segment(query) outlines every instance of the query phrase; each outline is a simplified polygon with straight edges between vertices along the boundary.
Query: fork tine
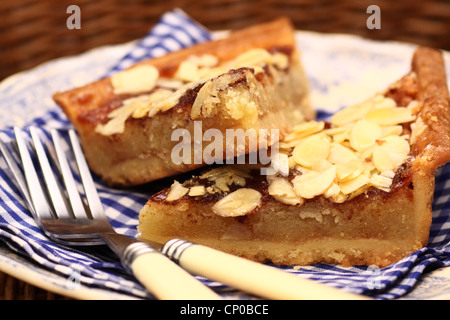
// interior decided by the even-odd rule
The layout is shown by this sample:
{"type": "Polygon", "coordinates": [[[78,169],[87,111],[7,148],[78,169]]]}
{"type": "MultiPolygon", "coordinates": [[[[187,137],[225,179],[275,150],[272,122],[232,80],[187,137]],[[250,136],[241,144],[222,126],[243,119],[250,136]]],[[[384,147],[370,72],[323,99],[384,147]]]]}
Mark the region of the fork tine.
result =
{"type": "Polygon", "coordinates": [[[81,197],[78,191],[76,183],[73,176],[72,171],[69,166],[67,158],[62,146],[61,139],[59,133],[56,129],[52,129],[51,134],[53,142],[54,149],[56,154],[56,159],[59,165],[60,172],[62,176],[67,192],[74,216],[77,218],[81,218],[86,217],[85,211],[85,207],[81,197]]]}
{"type": "Polygon", "coordinates": [[[4,142],[0,139],[0,150],[17,183],[18,183],[19,189],[26,202],[29,209],[34,211],[31,198],[29,193],[27,189],[27,184],[22,172],[16,163],[13,157],[6,146],[4,142]]]}
{"type": "Polygon", "coordinates": [[[23,166],[24,173],[27,186],[26,190],[28,190],[34,211],[40,219],[52,219],[53,217],[51,209],[46,200],[46,197],[42,188],[38,175],[31,158],[30,152],[28,149],[23,133],[20,128],[16,127],[14,129],[18,150],[23,166]]]}
{"type": "Polygon", "coordinates": [[[71,217],[61,192],[59,186],[49,162],[46,152],[41,141],[36,127],[30,127],[30,132],[32,139],[45,181],[47,185],[47,189],[56,214],[60,218],[71,218],[71,217]]]}
{"type": "Polygon", "coordinates": [[[91,174],[80,144],[77,137],[75,130],[69,130],[69,134],[74,154],[85,192],[85,194],[90,211],[94,219],[106,219],[106,216],[91,174]]]}

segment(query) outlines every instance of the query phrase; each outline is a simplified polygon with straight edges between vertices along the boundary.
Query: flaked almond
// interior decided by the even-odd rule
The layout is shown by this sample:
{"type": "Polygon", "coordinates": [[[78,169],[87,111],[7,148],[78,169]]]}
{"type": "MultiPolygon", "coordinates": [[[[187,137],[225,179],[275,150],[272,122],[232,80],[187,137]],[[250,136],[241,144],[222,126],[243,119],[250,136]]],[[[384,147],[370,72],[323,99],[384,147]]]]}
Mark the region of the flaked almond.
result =
{"type": "Polygon", "coordinates": [[[363,120],[359,120],[353,127],[350,134],[350,144],[353,149],[360,151],[366,149],[370,147],[374,144],[376,140],[380,138],[382,134],[382,130],[380,126],[376,123],[371,121],[363,120]]]}
{"type": "Polygon", "coordinates": [[[361,119],[371,110],[373,106],[373,102],[370,100],[354,105],[343,109],[335,114],[331,118],[331,124],[335,126],[339,126],[347,124],[361,119]]]}
{"type": "Polygon", "coordinates": [[[229,63],[233,68],[247,67],[260,65],[264,63],[272,63],[272,56],[267,50],[260,48],[256,48],[247,51],[239,55],[239,56],[229,63]]]}
{"type": "Polygon", "coordinates": [[[352,176],[356,176],[360,174],[363,170],[363,164],[357,155],[353,151],[346,147],[336,143],[331,143],[330,148],[330,152],[327,160],[336,166],[336,176],[339,181],[342,181],[352,176]]]}
{"type": "Polygon", "coordinates": [[[322,194],[328,189],[333,182],[335,178],[336,174],[336,170],[335,165],[329,168],[322,172],[317,172],[311,171],[296,177],[291,181],[294,186],[295,192],[300,196],[306,199],[310,199],[322,194]]]}
{"type": "Polygon", "coordinates": [[[328,138],[325,135],[317,134],[306,138],[302,141],[294,148],[293,153],[294,160],[299,164],[306,167],[311,167],[319,161],[327,158],[329,153],[330,145],[328,138]]]}
{"type": "Polygon", "coordinates": [[[134,98],[131,98],[124,101],[124,105],[127,101],[132,100],[135,105],[135,109],[132,115],[133,118],[140,118],[146,116],[152,117],[153,116],[160,111],[159,108],[159,102],[162,101],[168,97],[173,93],[171,90],[165,89],[159,89],[154,92],[148,95],[141,95],[134,98]]]}
{"type": "Polygon", "coordinates": [[[199,186],[194,186],[189,188],[189,192],[188,195],[191,196],[195,197],[196,196],[202,196],[206,194],[206,190],[205,186],[201,185],[197,185],[199,186]]]}
{"type": "Polygon", "coordinates": [[[215,181],[215,186],[220,190],[224,192],[228,192],[230,190],[229,188],[230,184],[231,186],[232,180],[231,176],[227,175],[226,175],[218,177],[215,181]]]}
{"type": "Polygon", "coordinates": [[[184,60],[179,66],[175,74],[175,78],[183,81],[190,82],[198,81],[200,77],[199,71],[198,68],[198,64],[193,61],[189,60],[184,60]]]}
{"type": "Polygon", "coordinates": [[[361,188],[362,188],[369,183],[369,178],[368,176],[364,174],[360,174],[360,175],[352,179],[339,183],[339,185],[341,192],[345,195],[347,195],[356,191],[361,188]]]}
{"type": "Polygon", "coordinates": [[[177,181],[173,181],[175,182],[171,185],[170,190],[166,198],[166,200],[170,202],[175,201],[180,199],[189,192],[189,188],[184,187],[184,186],[177,181]]]}
{"type": "Polygon", "coordinates": [[[337,197],[340,193],[340,188],[338,184],[334,182],[324,191],[324,196],[328,198],[333,198],[337,197]]]}
{"type": "Polygon", "coordinates": [[[370,177],[370,184],[375,187],[377,188],[388,192],[389,191],[392,184],[393,179],[382,175],[380,174],[375,174],[370,177]]]}
{"type": "Polygon", "coordinates": [[[148,65],[143,65],[133,68],[119,72],[115,74],[111,77],[111,82],[115,94],[134,94],[149,91],[153,89],[159,76],[159,71],[155,67],[148,65]]]}
{"type": "Polygon", "coordinates": [[[296,205],[304,203],[303,199],[298,196],[295,192],[293,186],[289,181],[284,178],[274,178],[270,183],[268,189],[269,194],[277,200],[283,203],[291,205],[296,205]]]}
{"type": "Polygon", "coordinates": [[[218,58],[216,56],[209,54],[204,54],[200,56],[193,56],[189,57],[189,61],[191,61],[195,63],[200,67],[204,67],[211,68],[217,66],[219,62],[218,58]]]}
{"type": "Polygon", "coordinates": [[[221,102],[219,98],[211,95],[211,93],[213,89],[213,84],[211,81],[207,81],[201,88],[198,92],[198,93],[194,102],[191,109],[191,118],[194,119],[200,118],[204,112],[203,113],[206,104],[210,104],[211,106],[215,103],[221,102]]]}
{"type": "Polygon", "coordinates": [[[379,145],[374,149],[373,154],[373,162],[378,171],[382,172],[388,170],[395,170],[399,166],[407,159],[410,149],[409,143],[403,138],[398,136],[389,136],[380,141],[379,145]]]}
{"type": "Polygon", "coordinates": [[[390,158],[387,151],[380,147],[378,147],[374,149],[373,156],[373,162],[375,167],[380,171],[389,170],[393,170],[394,166],[393,162],[390,158]]]}
{"type": "Polygon", "coordinates": [[[400,136],[403,131],[403,127],[400,125],[395,125],[393,126],[383,127],[383,130],[382,137],[390,136],[391,135],[395,135],[400,136]]]}
{"type": "Polygon", "coordinates": [[[233,217],[245,215],[251,212],[261,204],[261,199],[262,195],[257,191],[253,189],[247,188],[241,188],[227,195],[223,198],[214,204],[212,208],[213,212],[218,215],[225,217],[233,217]]]}
{"type": "Polygon", "coordinates": [[[394,125],[409,122],[414,120],[415,118],[409,109],[404,107],[391,107],[389,108],[381,108],[375,109],[367,113],[365,119],[372,121],[384,126],[394,125]]]}
{"type": "Polygon", "coordinates": [[[410,141],[412,145],[416,143],[418,138],[419,137],[423,134],[428,127],[428,125],[423,121],[424,120],[420,117],[419,116],[416,122],[411,124],[411,136],[410,141]]]}
{"type": "Polygon", "coordinates": [[[311,168],[314,171],[318,172],[322,172],[330,168],[333,164],[327,160],[323,159],[315,163],[311,168]]]}
{"type": "Polygon", "coordinates": [[[272,54],[272,64],[282,69],[284,69],[288,67],[289,63],[289,58],[284,54],[280,52],[274,52],[276,53],[272,54]]]}
{"type": "Polygon", "coordinates": [[[379,108],[395,108],[397,105],[395,100],[391,98],[382,96],[376,96],[374,100],[374,109],[379,108]]]}
{"type": "Polygon", "coordinates": [[[275,171],[283,176],[288,176],[289,174],[290,163],[289,162],[289,156],[286,154],[282,153],[278,153],[278,154],[272,156],[271,159],[271,165],[272,167],[275,171]]]}
{"type": "Polygon", "coordinates": [[[337,143],[344,143],[350,139],[351,128],[345,128],[345,130],[343,132],[333,135],[333,141],[337,143]]]}
{"type": "Polygon", "coordinates": [[[343,133],[350,130],[352,128],[349,126],[341,126],[337,127],[330,128],[323,130],[323,132],[328,135],[332,136],[343,133]]]}
{"type": "Polygon", "coordinates": [[[298,125],[294,126],[293,131],[295,137],[298,138],[302,138],[318,132],[324,129],[325,122],[321,121],[317,122],[318,121],[309,121],[298,125]]]}

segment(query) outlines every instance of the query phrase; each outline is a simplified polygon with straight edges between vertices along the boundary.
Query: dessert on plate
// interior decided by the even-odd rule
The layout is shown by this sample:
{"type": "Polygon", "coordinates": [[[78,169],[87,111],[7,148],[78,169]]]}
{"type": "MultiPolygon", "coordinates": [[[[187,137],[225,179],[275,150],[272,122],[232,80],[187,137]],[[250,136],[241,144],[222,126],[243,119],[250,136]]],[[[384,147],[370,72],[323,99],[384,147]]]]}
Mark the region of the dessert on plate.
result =
{"type": "Polygon", "coordinates": [[[181,238],[260,262],[270,262],[280,265],[303,265],[321,262],[345,265],[376,265],[382,267],[397,261],[426,245],[430,227],[435,171],[450,160],[450,120],[449,97],[443,58],[440,51],[420,46],[414,53],[410,72],[381,92],[358,104],[350,106],[336,113],[327,121],[306,121],[295,126],[279,143],[279,153],[273,158],[278,165],[276,170],[262,172],[260,166],[231,164],[206,167],[204,172],[185,181],[176,181],[170,186],[151,196],[140,212],[138,229],[142,238],[163,243],[172,238],[181,238]]]}
{"type": "Polygon", "coordinates": [[[290,132],[294,124],[313,119],[315,114],[308,101],[308,83],[300,61],[300,55],[296,47],[293,28],[287,19],[281,19],[232,32],[224,38],[200,44],[139,63],[126,70],[82,87],[54,94],[54,98],[78,131],[90,168],[108,184],[116,186],[131,186],[145,183],[191,170],[220,160],[242,156],[271,145],[290,132]],[[209,143],[198,143],[209,129],[218,130],[222,135],[223,153],[218,151],[202,156],[209,143]],[[249,143],[250,138],[243,141],[226,141],[225,129],[244,130],[253,130],[257,133],[256,144],[249,143]],[[172,151],[180,149],[178,156],[174,161],[172,151]]]}

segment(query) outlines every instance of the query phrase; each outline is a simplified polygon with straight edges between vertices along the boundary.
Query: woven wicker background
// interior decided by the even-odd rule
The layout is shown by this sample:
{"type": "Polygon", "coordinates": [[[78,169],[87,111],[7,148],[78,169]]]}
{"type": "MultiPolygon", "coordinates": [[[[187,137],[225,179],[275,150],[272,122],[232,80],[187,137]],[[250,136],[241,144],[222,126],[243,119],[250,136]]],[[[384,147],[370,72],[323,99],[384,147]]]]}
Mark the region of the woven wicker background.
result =
{"type": "MultiPolygon", "coordinates": [[[[22,0],[8,1],[0,0],[0,80],[19,71],[27,69],[54,58],[77,54],[98,46],[128,42],[142,37],[165,11],[178,7],[211,30],[236,29],[282,16],[289,16],[297,29],[333,33],[349,33],[380,40],[400,40],[450,50],[450,0],[409,1],[349,0],[211,0],[205,1],[169,0],[22,0]],[[69,16],[66,12],[67,7],[74,4],[81,8],[81,30],[68,30],[65,22],[69,16]],[[381,10],[381,29],[368,29],[365,24],[369,16],[366,12],[369,5],[378,5],[381,10]]],[[[13,277],[0,272],[0,299],[59,299],[63,298],[17,280],[13,277]]]]}
{"type": "Polygon", "coordinates": [[[68,299],[65,297],[34,286],[25,282],[18,280],[12,276],[6,274],[0,271],[0,300],[64,300],[68,299]]]}
{"type": "Polygon", "coordinates": [[[14,1],[0,1],[0,79],[19,71],[27,69],[50,59],[80,53],[97,46],[127,42],[142,37],[165,11],[179,7],[212,30],[240,28],[250,24],[266,21],[281,15],[290,17],[297,29],[324,32],[340,32],[360,35],[375,39],[406,41],[450,50],[450,0],[407,1],[353,0],[197,0],[134,0],[130,1],[118,0],[16,0],[14,1]],[[81,10],[81,30],[69,30],[66,26],[66,21],[70,14],[65,13],[70,4],[77,4],[81,10]],[[377,4],[381,10],[381,29],[370,30],[365,26],[369,16],[366,12],[368,5],[377,4]]]}

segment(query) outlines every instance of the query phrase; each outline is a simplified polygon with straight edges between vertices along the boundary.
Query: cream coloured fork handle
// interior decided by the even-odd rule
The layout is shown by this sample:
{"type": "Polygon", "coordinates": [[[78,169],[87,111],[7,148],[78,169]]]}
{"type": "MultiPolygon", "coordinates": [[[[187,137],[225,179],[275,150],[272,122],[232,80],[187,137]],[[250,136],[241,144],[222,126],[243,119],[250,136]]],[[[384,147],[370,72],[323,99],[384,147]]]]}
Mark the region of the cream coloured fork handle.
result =
{"type": "Polygon", "coordinates": [[[105,242],[121,257],[122,263],[155,297],[161,300],[221,300],[220,296],[203,284],[192,275],[160,252],[154,248],[145,243],[133,240],[121,234],[114,233],[103,235],[105,242]],[[125,246],[124,251],[120,248],[125,246]]]}
{"type": "Polygon", "coordinates": [[[184,240],[178,239],[172,239],[165,244],[160,250],[185,269],[191,272],[231,286],[252,294],[265,298],[277,300],[369,300],[366,297],[346,292],[342,290],[321,284],[312,280],[301,278],[270,266],[258,263],[184,240]]]}

